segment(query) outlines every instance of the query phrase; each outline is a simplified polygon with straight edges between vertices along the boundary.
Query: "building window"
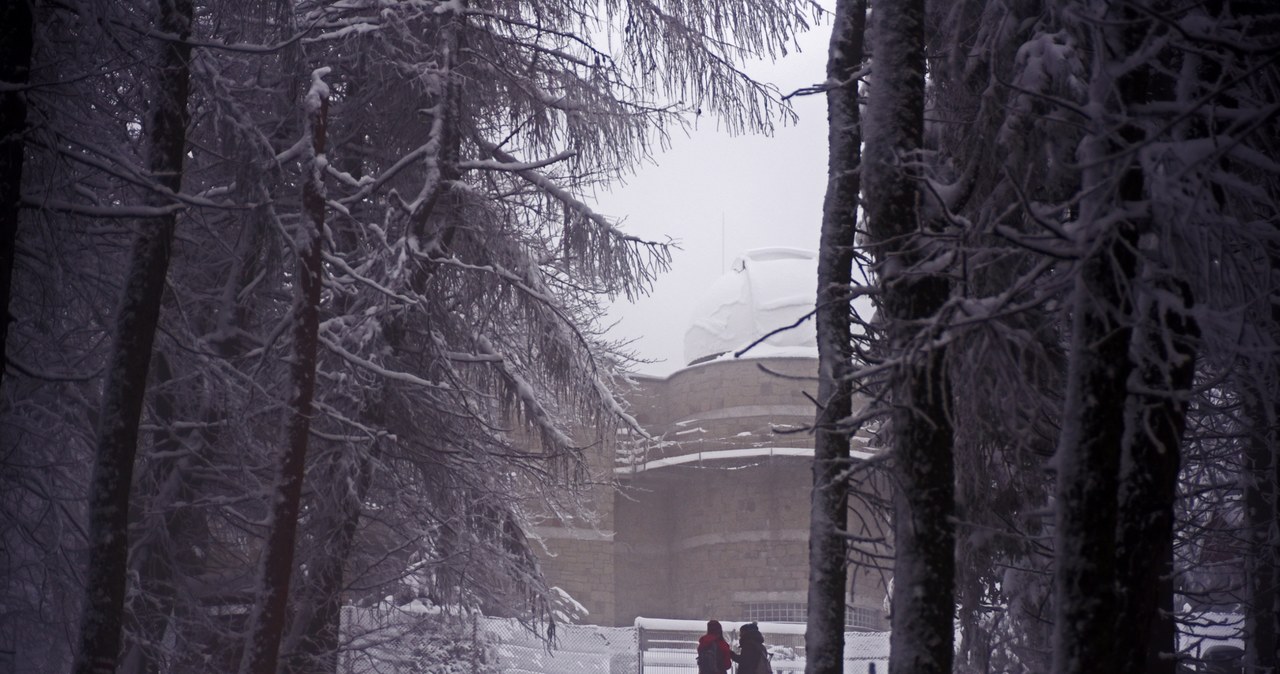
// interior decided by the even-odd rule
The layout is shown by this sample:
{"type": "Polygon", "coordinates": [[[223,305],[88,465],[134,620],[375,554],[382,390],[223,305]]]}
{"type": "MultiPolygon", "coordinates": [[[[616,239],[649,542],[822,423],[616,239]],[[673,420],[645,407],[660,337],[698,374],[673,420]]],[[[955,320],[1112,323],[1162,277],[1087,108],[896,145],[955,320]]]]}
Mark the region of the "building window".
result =
{"type": "Polygon", "coordinates": [[[751,602],[742,604],[742,614],[747,622],[785,622],[802,623],[806,622],[806,604],[797,602],[751,602]]]}
{"type": "MultiPolygon", "coordinates": [[[[807,604],[800,602],[748,602],[740,605],[742,618],[748,622],[804,623],[807,619],[807,604]]],[[[845,627],[855,630],[877,630],[882,629],[879,611],[872,608],[853,606],[846,609],[845,627]]]]}
{"type": "Polygon", "coordinates": [[[845,622],[846,628],[850,628],[854,630],[878,630],[882,629],[880,613],[877,609],[855,606],[846,608],[846,618],[845,622]]]}

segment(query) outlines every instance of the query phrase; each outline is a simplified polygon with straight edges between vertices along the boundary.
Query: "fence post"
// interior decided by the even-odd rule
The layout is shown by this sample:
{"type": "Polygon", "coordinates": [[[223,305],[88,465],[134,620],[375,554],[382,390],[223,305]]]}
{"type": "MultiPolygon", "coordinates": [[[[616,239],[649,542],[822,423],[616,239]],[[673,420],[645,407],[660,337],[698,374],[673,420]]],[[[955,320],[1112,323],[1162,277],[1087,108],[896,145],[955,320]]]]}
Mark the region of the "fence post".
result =
{"type": "Polygon", "coordinates": [[[479,674],[478,655],[480,649],[480,645],[478,637],[478,617],[476,613],[471,612],[472,624],[471,673],[474,674],[479,674]]]}
{"type": "Polygon", "coordinates": [[[645,669],[644,664],[644,647],[645,643],[643,626],[638,625],[636,626],[637,634],[637,662],[638,666],[637,670],[637,674],[644,674],[645,669]]]}

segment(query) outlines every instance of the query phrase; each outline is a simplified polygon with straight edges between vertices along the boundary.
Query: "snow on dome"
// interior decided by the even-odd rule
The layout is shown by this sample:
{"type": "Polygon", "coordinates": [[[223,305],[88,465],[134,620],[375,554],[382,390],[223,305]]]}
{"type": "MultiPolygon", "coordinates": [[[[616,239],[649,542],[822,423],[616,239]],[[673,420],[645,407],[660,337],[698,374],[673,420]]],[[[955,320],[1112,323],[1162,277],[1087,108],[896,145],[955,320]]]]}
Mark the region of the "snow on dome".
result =
{"type": "MultiPolygon", "coordinates": [[[[765,248],[748,251],[734,260],[729,271],[713,283],[703,294],[696,306],[684,339],[684,356],[687,364],[704,361],[742,348],[771,331],[791,324],[814,309],[816,289],[816,253],[807,250],[787,248],[765,248]]],[[[774,335],[750,351],[747,356],[782,355],[802,355],[816,357],[816,334],[813,320],[809,320],[794,328],[774,335]]]]}

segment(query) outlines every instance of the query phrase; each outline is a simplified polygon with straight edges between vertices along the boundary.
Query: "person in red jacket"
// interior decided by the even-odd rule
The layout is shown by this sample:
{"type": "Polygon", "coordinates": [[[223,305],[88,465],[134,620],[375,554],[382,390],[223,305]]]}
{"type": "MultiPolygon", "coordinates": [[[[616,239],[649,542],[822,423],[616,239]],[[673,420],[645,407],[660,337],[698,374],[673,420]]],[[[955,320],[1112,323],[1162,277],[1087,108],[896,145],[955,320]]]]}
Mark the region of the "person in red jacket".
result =
{"type": "Polygon", "coordinates": [[[698,650],[701,654],[709,644],[716,654],[716,662],[712,665],[716,669],[706,670],[700,667],[699,674],[722,674],[729,671],[732,662],[739,660],[738,655],[732,651],[728,643],[724,638],[721,624],[716,620],[710,620],[707,624],[707,633],[700,638],[698,644],[698,650]]]}

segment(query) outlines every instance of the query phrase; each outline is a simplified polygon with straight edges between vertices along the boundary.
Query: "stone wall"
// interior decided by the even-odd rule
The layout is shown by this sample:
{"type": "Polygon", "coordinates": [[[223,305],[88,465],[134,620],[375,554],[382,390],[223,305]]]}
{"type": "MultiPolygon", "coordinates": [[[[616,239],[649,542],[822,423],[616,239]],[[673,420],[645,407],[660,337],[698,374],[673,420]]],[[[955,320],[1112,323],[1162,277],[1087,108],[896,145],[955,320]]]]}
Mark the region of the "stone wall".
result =
{"type": "MultiPolygon", "coordinates": [[[[767,592],[785,593],[802,601],[807,581],[808,493],[796,488],[808,482],[807,459],[789,458],[768,458],[738,466],[702,466],[695,471],[711,474],[708,503],[671,498],[685,507],[670,541],[676,568],[673,601],[690,618],[719,616],[737,620],[739,597],[767,592]]],[[[706,485],[707,476],[694,477],[706,485]]]]}
{"type": "Polygon", "coordinates": [[[660,441],[649,448],[647,460],[714,450],[756,447],[812,447],[812,437],[806,433],[778,434],[777,429],[801,428],[813,420],[814,408],[804,392],[816,393],[816,360],[809,358],[771,358],[769,359],[714,361],[683,369],[665,379],[637,378],[641,389],[629,395],[637,420],[660,441]],[[762,371],[761,367],[786,376],[781,378],[762,371]]]}
{"type": "Polygon", "coordinates": [[[579,622],[612,626],[616,621],[615,605],[614,544],[611,536],[591,538],[584,530],[566,530],[549,534],[545,529],[539,532],[545,534],[545,545],[554,552],[554,557],[544,557],[542,561],[544,571],[555,586],[562,588],[589,611],[588,615],[580,618],[579,622]]]}
{"type": "Polygon", "coordinates": [[[665,616],[669,611],[674,562],[669,543],[670,532],[675,526],[675,505],[666,494],[666,487],[656,483],[643,486],[634,485],[614,499],[616,524],[618,533],[615,538],[615,591],[618,610],[616,624],[629,624],[639,615],[665,616]]]}
{"type": "Polygon", "coordinates": [[[616,624],[615,565],[615,515],[613,505],[615,490],[612,483],[615,464],[616,443],[612,437],[601,437],[600,433],[581,430],[573,435],[576,442],[587,448],[584,453],[589,478],[580,495],[573,496],[561,508],[567,511],[573,507],[572,500],[576,498],[594,505],[591,520],[563,521],[553,515],[539,496],[527,499],[526,506],[530,511],[543,513],[542,521],[531,533],[541,541],[532,543],[539,554],[541,566],[550,584],[561,588],[589,611],[588,615],[581,618],[581,622],[602,625],[616,624]]]}

